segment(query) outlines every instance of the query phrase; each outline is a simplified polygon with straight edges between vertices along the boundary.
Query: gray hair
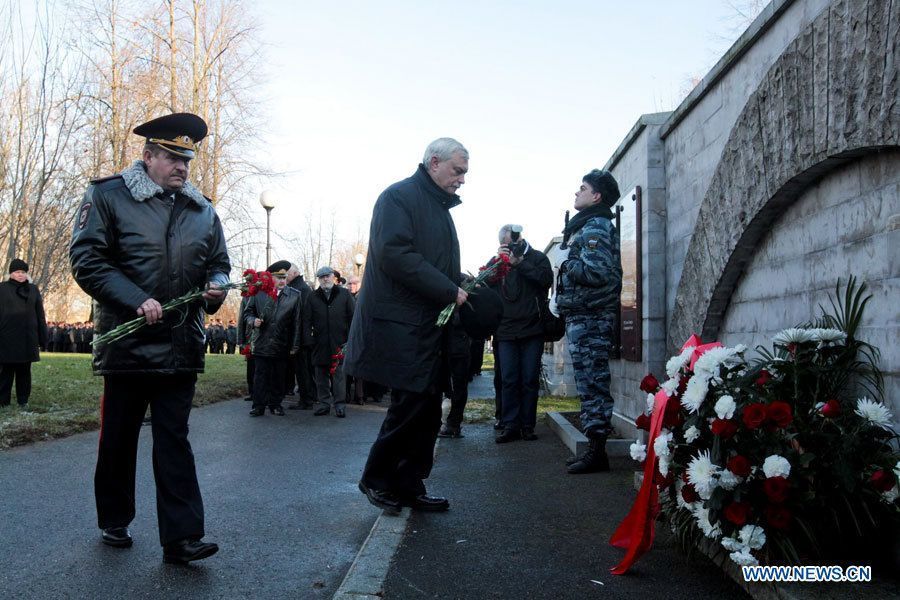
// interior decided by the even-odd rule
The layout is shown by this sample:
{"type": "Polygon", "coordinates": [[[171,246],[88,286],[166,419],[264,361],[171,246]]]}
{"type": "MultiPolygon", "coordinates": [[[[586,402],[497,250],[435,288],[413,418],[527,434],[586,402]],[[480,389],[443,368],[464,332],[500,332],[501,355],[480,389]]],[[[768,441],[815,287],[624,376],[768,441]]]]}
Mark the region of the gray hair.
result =
{"type": "Polygon", "coordinates": [[[521,225],[513,224],[506,224],[501,227],[498,236],[498,241],[502,244],[505,234],[508,233],[516,232],[521,235],[523,228],[521,225]]]}
{"type": "Polygon", "coordinates": [[[433,157],[437,158],[439,162],[443,162],[452,158],[454,154],[459,154],[468,161],[469,153],[461,143],[452,138],[439,138],[429,144],[424,153],[423,163],[427,169],[433,157]]]}

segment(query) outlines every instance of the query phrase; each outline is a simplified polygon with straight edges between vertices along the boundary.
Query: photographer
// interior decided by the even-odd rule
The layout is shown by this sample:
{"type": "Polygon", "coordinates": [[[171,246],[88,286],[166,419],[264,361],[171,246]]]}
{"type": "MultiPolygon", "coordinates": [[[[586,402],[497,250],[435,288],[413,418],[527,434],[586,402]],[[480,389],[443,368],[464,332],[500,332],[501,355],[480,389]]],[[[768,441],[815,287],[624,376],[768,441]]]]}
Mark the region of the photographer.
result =
{"type": "Polygon", "coordinates": [[[503,225],[499,233],[500,246],[497,256],[508,255],[511,269],[504,279],[492,285],[503,301],[503,317],[494,339],[497,350],[501,382],[502,412],[500,422],[503,429],[496,439],[496,443],[504,443],[519,439],[534,440],[541,359],[543,351],[543,332],[540,315],[540,304],[545,301],[553,279],[552,267],[546,255],[530,246],[521,236],[522,226],[503,225]]]}

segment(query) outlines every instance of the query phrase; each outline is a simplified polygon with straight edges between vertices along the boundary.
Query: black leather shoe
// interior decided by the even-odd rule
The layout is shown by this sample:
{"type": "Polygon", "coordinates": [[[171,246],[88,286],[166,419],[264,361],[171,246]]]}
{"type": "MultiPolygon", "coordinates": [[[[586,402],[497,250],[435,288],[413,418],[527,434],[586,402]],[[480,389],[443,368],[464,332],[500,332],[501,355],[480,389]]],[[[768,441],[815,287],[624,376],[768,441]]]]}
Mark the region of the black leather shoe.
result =
{"type": "Polygon", "coordinates": [[[248,396],[244,398],[244,401],[252,401],[252,397],[250,396],[248,396]]]}
{"type": "Polygon", "coordinates": [[[265,413],[265,409],[262,407],[254,407],[249,411],[249,415],[252,417],[256,417],[263,416],[265,413]]]}
{"type": "Polygon", "coordinates": [[[523,428],[521,432],[521,439],[528,441],[534,441],[538,439],[538,436],[534,432],[533,428],[523,428]]]}
{"type": "Polygon", "coordinates": [[[164,546],[163,553],[163,559],[165,563],[185,565],[192,561],[204,559],[214,555],[219,549],[217,544],[213,543],[207,543],[197,540],[184,539],[164,546]]]}
{"type": "Polygon", "coordinates": [[[339,418],[344,418],[346,417],[346,413],[344,408],[340,407],[336,407],[335,410],[335,416],[339,418]]]}
{"type": "Polygon", "coordinates": [[[430,496],[426,494],[422,494],[411,499],[405,500],[401,503],[404,506],[408,506],[414,510],[429,512],[443,512],[449,510],[449,502],[446,498],[430,496]]]}
{"type": "Polygon", "coordinates": [[[285,414],[284,410],[282,406],[276,406],[274,407],[270,407],[270,412],[275,415],[280,416],[285,416],[285,414]]]}
{"type": "Polygon", "coordinates": [[[401,508],[401,504],[396,495],[390,492],[374,489],[366,486],[361,480],[358,485],[360,491],[366,495],[370,503],[377,507],[382,509],[387,513],[393,515],[399,515],[401,508]]]}
{"type": "Polygon", "coordinates": [[[330,412],[330,408],[328,407],[324,407],[322,408],[316,409],[314,413],[314,416],[324,416],[329,414],[330,412]]]}
{"type": "Polygon", "coordinates": [[[496,431],[502,431],[504,428],[499,419],[496,419],[493,428],[496,431]]]}
{"type": "Polygon", "coordinates": [[[499,444],[506,443],[517,440],[521,439],[521,434],[520,430],[516,429],[506,429],[495,438],[495,442],[499,444]]]}
{"type": "Polygon", "coordinates": [[[104,529],[102,533],[102,542],[109,546],[120,548],[132,547],[133,540],[127,527],[113,527],[104,529]]]}
{"type": "Polygon", "coordinates": [[[438,437],[445,438],[461,438],[465,436],[461,433],[461,427],[455,427],[450,425],[444,424],[441,428],[438,434],[438,437]]]}

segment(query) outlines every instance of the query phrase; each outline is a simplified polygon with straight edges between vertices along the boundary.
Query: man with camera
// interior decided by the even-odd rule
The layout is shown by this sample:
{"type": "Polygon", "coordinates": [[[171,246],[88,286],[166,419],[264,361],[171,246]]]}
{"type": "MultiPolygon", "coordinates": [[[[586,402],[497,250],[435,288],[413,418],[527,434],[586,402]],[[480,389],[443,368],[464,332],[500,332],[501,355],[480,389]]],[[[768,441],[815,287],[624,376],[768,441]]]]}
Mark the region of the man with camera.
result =
{"type": "Polygon", "coordinates": [[[511,268],[506,277],[492,285],[503,301],[503,317],[494,338],[498,356],[502,400],[500,422],[502,430],[495,440],[498,444],[520,439],[536,440],[535,429],[541,359],[543,351],[543,332],[540,307],[546,300],[553,278],[552,267],[546,255],[530,246],[521,236],[522,226],[509,224],[503,226],[499,233],[500,246],[497,256],[508,255],[511,268]]]}

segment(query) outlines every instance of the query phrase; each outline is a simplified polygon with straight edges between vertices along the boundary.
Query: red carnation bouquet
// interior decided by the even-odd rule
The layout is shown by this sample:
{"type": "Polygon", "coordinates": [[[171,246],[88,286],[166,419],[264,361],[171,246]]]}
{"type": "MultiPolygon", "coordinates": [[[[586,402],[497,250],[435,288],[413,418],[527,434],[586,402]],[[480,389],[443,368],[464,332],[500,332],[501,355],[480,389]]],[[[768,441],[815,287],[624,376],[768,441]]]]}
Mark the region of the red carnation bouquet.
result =
{"type": "MultiPolygon", "coordinates": [[[[502,254],[497,257],[492,258],[487,264],[479,268],[479,272],[477,276],[472,277],[461,285],[462,289],[468,293],[477,293],[475,290],[477,286],[485,284],[492,284],[503,279],[508,273],[511,268],[508,255],[502,254]]],[[[440,314],[436,322],[437,326],[442,327],[448,322],[453,313],[456,308],[456,303],[454,302],[447,305],[440,314]]]]}
{"type": "Polygon", "coordinates": [[[331,355],[331,362],[329,370],[330,375],[334,376],[339,366],[343,364],[344,356],[344,346],[338,346],[335,353],[331,355]]]}

